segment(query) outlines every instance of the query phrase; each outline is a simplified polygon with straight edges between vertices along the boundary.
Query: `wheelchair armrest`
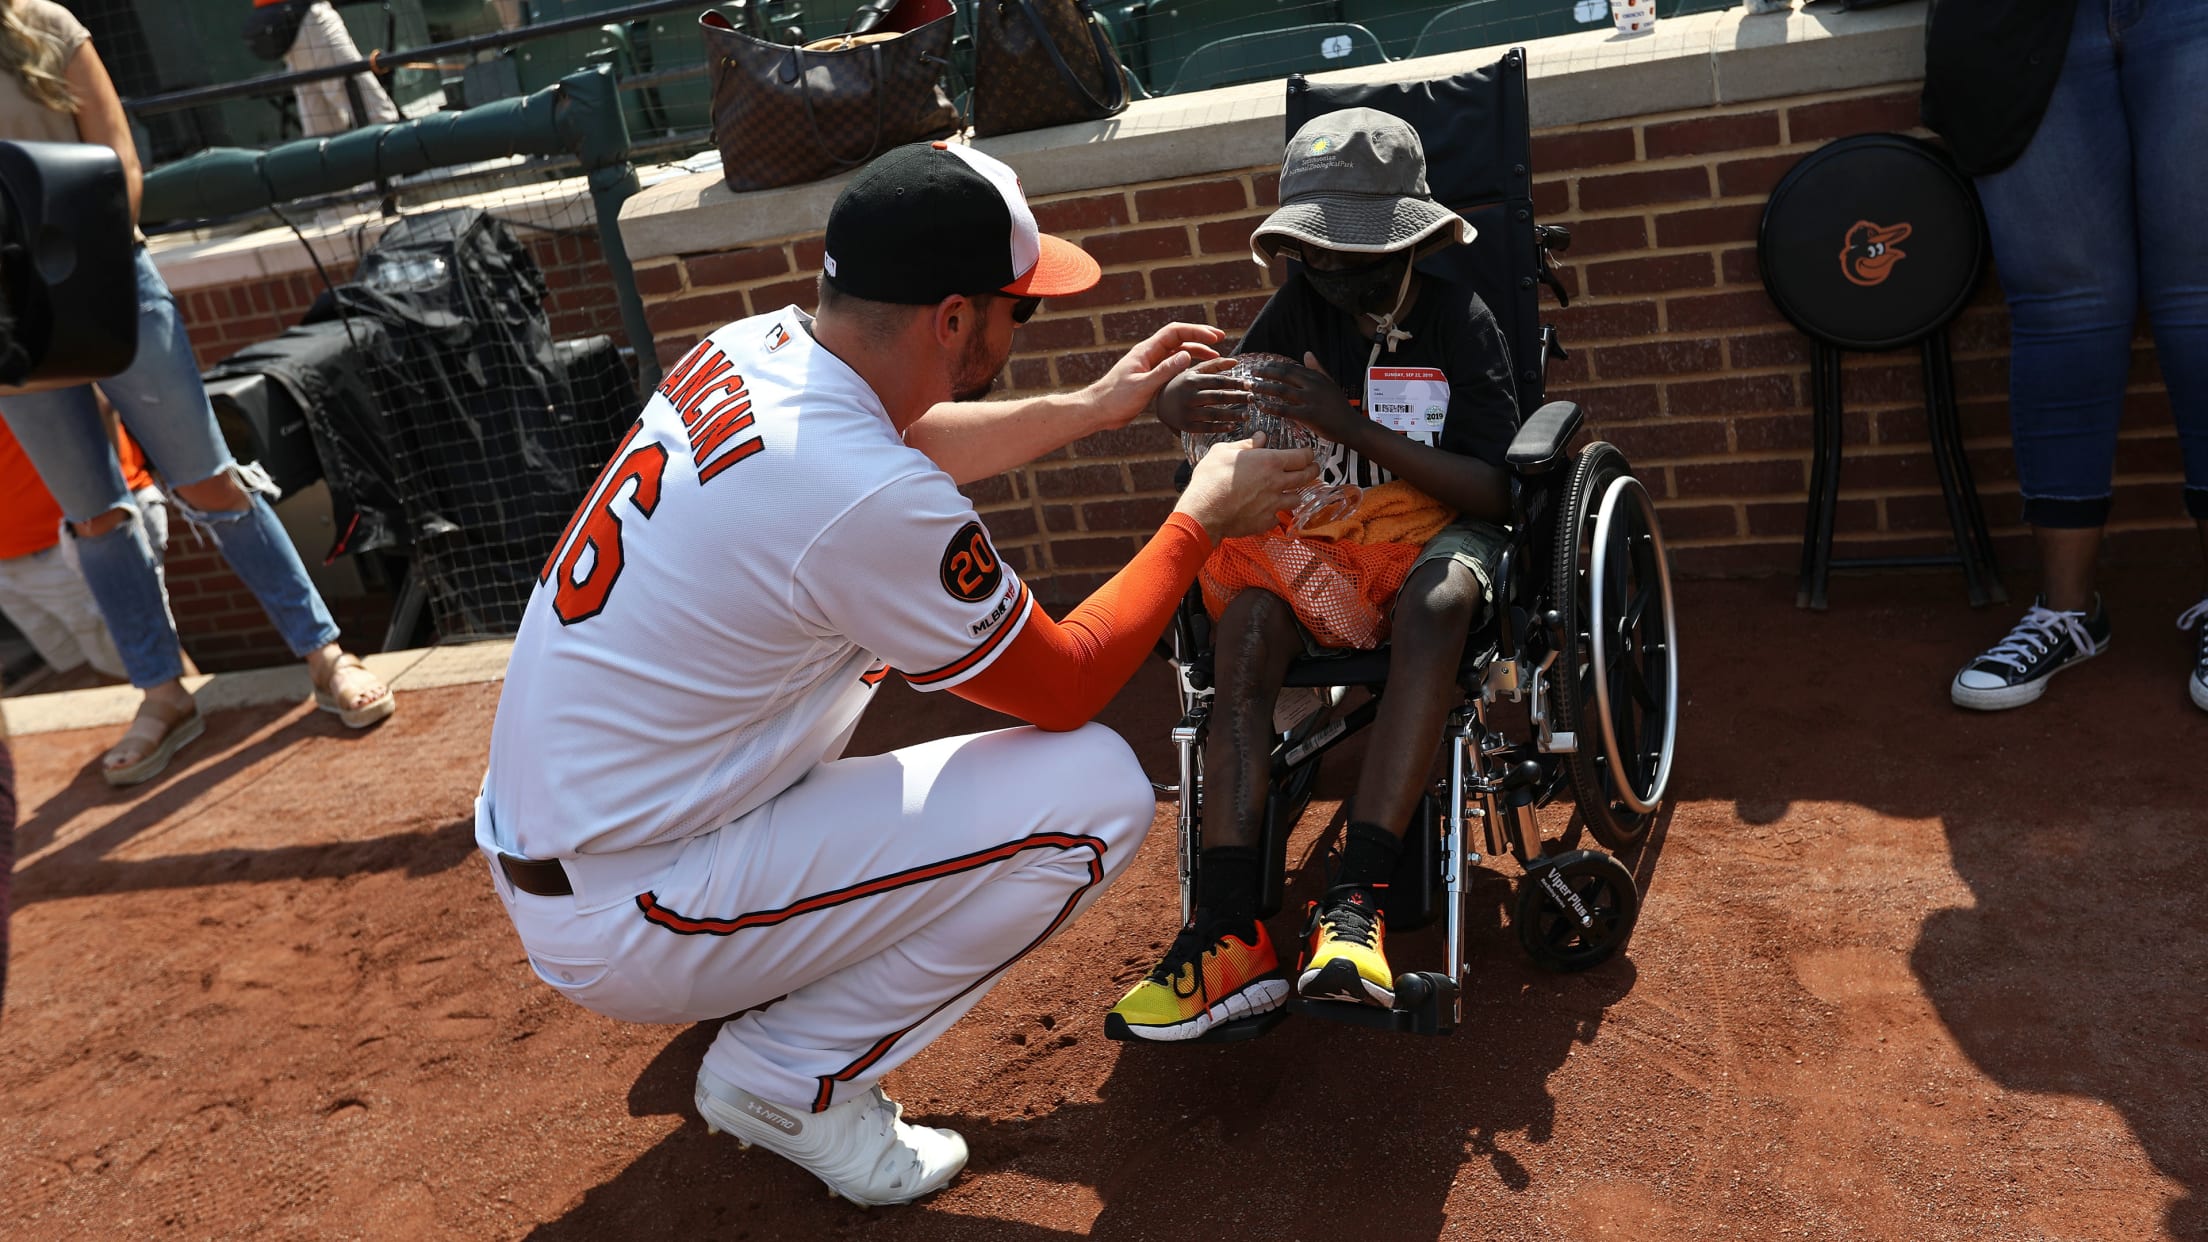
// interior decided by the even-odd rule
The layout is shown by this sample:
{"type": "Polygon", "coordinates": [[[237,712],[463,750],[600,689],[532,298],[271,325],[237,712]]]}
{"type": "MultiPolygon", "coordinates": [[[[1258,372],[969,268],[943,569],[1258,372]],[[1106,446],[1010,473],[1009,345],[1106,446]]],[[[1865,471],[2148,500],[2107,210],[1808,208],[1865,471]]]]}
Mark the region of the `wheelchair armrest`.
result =
{"type": "Polygon", "coordinates": [[[1575,402],[1552,401],[1539,408],[1519,429],[1506,454],[1506,461],[1521,476],[1533,476],[1546,473],[1561,460],[1566,446],[1583,422],[1582,410],[1575,402]]]}

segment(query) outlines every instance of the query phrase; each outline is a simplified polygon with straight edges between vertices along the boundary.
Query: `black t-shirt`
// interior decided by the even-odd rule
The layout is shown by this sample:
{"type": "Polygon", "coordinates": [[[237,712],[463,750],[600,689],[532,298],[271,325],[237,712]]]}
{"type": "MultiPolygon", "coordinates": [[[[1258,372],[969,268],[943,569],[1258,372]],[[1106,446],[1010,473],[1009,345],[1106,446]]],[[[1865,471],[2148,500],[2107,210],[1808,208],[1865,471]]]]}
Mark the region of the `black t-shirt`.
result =
{"type": "MultiPolygon", "coordinates": [[[[1399,327],[1411,335],[1391,353],[1384,348],[1372,365],[1385,368],[1433,368],[1442,372],[1450,386],[1446,413],[1438,438],[1438,448],[1502,467],[1519,419],[1508,346],[1491,311],[1471,289],[1422,271],[1416,303],[1399,327]]],[[[1358,410],[1365,410],[1365,378],[1373,344],[1349,315],[1323,300],[1298,271],[1268,300],[1240,342],[1237,352],[1279,353],[1301,362],[1305,351],[1313,354],[1358,410]]],[[[1337,444],[1321,461],[1321,482],[1373,487],[1392,479],[1392,474],[1337,444]]]]}

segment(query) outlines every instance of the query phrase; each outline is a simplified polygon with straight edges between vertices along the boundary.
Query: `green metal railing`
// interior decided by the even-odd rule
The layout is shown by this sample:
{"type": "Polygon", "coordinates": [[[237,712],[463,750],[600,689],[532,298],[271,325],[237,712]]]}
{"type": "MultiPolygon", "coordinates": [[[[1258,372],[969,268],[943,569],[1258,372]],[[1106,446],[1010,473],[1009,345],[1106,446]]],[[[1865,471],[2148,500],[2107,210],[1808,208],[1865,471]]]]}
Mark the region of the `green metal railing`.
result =
{"type": "Polygon", "coordinates": [[[629,135],[612,75],[603,67],[569,75],[557,84],[526,96],[392,124],[371,126],[329,138],[300,140],[264,151],[216,147],[156,169],[145,177],[141,216],[149,222],[232,216],[389,178],[518,155],[571,156],[579,162],[587,178],[602,255],[612,275],[623,328],[636,357],[643,392],[656,387],[659,377],[656,353],[619,228],[620,207],[640,186],[629,155],[629,135]]]}

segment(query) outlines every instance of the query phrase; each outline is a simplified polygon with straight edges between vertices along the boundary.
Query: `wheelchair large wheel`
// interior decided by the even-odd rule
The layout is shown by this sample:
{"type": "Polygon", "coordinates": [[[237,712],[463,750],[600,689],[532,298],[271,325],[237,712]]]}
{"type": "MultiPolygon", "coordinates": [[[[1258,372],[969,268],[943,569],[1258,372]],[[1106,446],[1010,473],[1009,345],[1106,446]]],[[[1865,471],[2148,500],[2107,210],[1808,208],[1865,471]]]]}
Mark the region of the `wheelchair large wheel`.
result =
{"type": "Polygon", "coordinates": [[[1652,502],[1618,450],[1599,440],[1580,452],[1557,520],[1552,581],[1556,608],[1573,645],[1556,660],[1548,689],[1553,728],[1574,733],[1577,746],[1566,763],[1578,806],[1595,838],[1613,851],[1628,848],[1644,837],[1667,796],[1677,725],[1677,665],[1673,598],[1661,534],[1652,502]]]}
{"type": "Polygon", "coordinates": [[[1566,972],[1586,970],[1608,961],[1624,947],[1638,918],[1638,892],[1631,871],[1612,855],[1583,849],[1540,860],[1530,866],[1518,889],[1513,922],[1522,948],[1537,965],[1550,970],[1566,972]]]}

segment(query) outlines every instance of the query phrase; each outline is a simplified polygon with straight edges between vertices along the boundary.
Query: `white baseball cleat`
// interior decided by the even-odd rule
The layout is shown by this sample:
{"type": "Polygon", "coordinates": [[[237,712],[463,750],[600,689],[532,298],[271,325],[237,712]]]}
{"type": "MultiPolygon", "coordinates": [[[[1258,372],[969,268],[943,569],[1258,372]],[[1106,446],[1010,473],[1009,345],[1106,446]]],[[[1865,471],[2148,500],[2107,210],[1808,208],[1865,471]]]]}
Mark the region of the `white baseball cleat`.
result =
{"type": "Polygon", "coordinates": [[[901,1106],[890,1100],[878,1085],[856,1098],[816,1113],[769,1103],[700,1068],[694,1100],[711,1133],[729,1132],[746,1148],[758,1144],[795,1163],[823,1181],[832,1193],[862,1206],[885,1206],[909,1202],[942,1188],[960,1171],[969,1156],[966,1142],[952,1130],[905,1125],[901,1106]]]}

